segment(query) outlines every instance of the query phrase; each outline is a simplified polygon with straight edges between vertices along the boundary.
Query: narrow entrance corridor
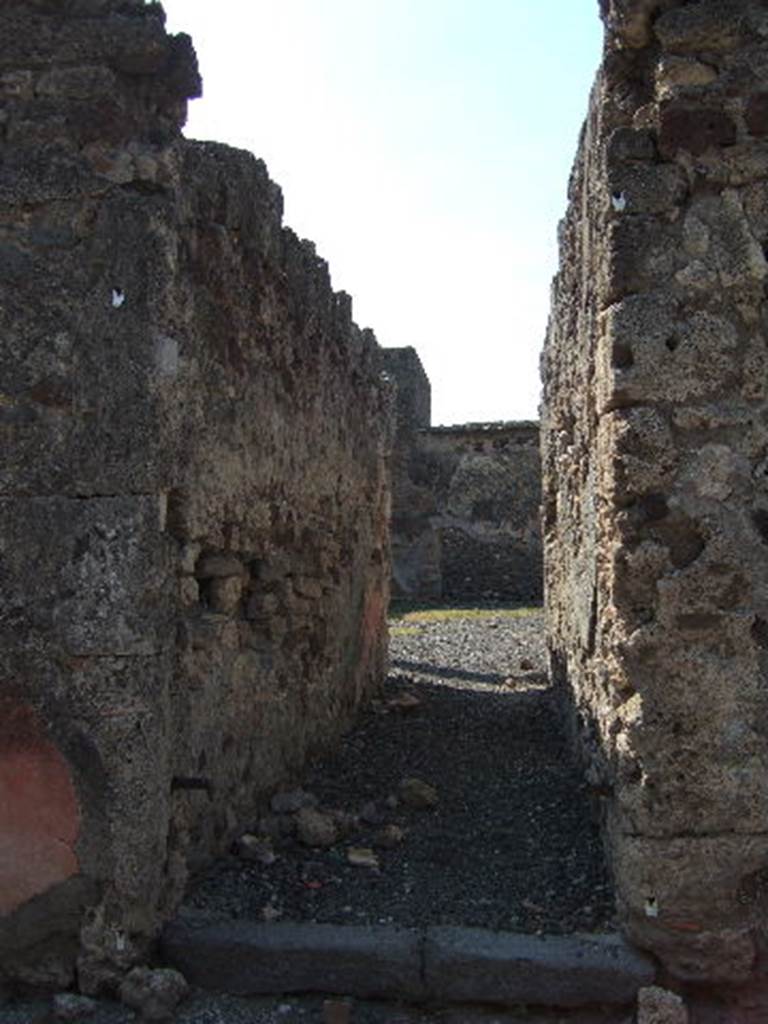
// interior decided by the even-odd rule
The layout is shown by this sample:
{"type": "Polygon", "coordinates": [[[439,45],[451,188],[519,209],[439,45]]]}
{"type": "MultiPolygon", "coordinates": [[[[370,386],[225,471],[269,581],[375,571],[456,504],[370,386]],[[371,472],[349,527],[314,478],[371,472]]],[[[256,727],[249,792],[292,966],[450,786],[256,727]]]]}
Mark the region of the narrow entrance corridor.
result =
{"type": "Polygon", "coordinates": [[[371,706],[331,760],[310,767],[294,800],[312,807],[307,820],[319,826],[315,837],[298,823],[303,811],[266,814],[252,829],[263,837],[252,862],[235,855],[218,863],[189,894],[191,906],[251,919],[399,925],[452,924],[518,932],[558,934],[612,930],[612,896],[587,790],[566,743],[554,694],[546,680],[542,615],[537,610],[493,609],[448,609],[402,614],[391,619],[391,670],[384,693],[371,706]],[[420,801],[418,785],[403,780],[415,780],[428,789],[420,801]],[[330,827],[323,836],[323,818],[330,827]]]}

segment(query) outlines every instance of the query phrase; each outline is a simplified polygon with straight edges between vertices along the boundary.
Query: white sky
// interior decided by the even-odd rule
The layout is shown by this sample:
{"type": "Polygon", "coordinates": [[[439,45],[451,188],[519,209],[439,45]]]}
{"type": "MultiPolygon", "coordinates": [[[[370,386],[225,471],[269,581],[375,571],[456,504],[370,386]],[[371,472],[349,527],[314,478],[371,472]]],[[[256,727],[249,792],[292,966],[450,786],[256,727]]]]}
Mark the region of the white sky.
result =
{"type": "Polygon", "coordinates": [[[351,293],[356,322],[374,329],[382,346],[415,346],[432,384],[433,424],[536,417],[539,391],[538,359],[546,324],[557,224],[564,211],[568,175],[599,54],[601,33],[595,0],[234,0],[164,0],[169,29],[192,34],[204,79],[204,98],[191,104],[186,135],[241,146],[263,158],[285,196],[285,222],[301,236],[312,239],[329,264],[334,287],[351,293]]]}

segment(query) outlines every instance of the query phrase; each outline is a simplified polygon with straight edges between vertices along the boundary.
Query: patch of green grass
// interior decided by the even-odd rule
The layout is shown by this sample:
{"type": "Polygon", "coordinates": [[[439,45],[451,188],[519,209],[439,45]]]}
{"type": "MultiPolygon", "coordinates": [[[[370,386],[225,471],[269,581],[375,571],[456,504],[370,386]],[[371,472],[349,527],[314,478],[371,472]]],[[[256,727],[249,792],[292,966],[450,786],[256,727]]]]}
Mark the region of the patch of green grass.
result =
{"type": "MultiPolygon", "coordinates": [[[[462,619],[507,618],[520,618],[541,612],[541,607],[499,606],[475,607],[437,606],[403,601],[393,603],[390,608],[389,617],[392,622],[425,624],[462,619]]],[[[393,627],[390,629],[401,629],[406,627],[393,627]]]]}

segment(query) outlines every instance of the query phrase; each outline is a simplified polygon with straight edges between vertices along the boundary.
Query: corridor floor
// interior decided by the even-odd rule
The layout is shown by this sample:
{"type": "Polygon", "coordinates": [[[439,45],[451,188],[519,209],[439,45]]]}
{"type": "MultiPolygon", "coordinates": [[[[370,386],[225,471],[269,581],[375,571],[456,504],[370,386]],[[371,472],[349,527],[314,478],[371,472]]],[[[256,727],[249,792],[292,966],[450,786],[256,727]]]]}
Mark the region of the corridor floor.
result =
{"type": "Polygon", "coordinates": [[[313,765],[297,783],[319,814],[345,823],[337,841],[328,846],[308,846],[293,832],[289,816],[261,860],[249,861],[235,855],[218,862],[190,891],[188,905],[237,917],[343,923],[452,924],[537,933],[593,932],[611,928],[612,898],[589,793],[567,747],[555,694],[548,684],[545,667],[542,617],[538,611],[495,608],[470,610],[448,609],[394,616],[391,622],[391,670],[384,693],[374,701],[331,758],[313,765]],[[436,804],[416,810],[401,799],[404,779],[416,779],[435,790],[436,804]]]}

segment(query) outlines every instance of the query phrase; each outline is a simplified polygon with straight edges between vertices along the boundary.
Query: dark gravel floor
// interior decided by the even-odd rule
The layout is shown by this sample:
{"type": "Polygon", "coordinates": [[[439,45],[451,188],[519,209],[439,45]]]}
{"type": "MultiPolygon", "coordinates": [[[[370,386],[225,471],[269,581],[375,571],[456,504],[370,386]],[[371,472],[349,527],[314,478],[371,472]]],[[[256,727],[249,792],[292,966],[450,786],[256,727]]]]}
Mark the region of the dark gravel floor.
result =
{"type": "Polygon", "coordinates": [[[344,923],[455,924],[551,934],[609,928],[614,907],[597,833],[591,819],[589,796],[572,761],[561,730],[555,696],[546,683],[541,615],[514,618],[501,609],[475,617],[393,622],[391,649],[392,670],[383,701],[374,703],[331,760],[311,766],[301,785],[319,799],[319,809],[339,809],[368,818],[330,849],[309,848],[290,835],[275,844],[276,860],[268,865],[232,857],[220,861],[190,890],[186,906],[240,917],[344,923]],[[390,804],[403,777],[416,777],[436,788],[440,799],[434,809],[414,810],[390,804]],[[384,824],[397,824],[406,835],[394,849],[375,849],[379,868],[349,864],[348,847],[372,847],[384,824]],[[419,699],[418,705],[404,710],[387,703],[405,692],[419,699]]]}
{"type": "MultiPolygon", "coordinates": [[[[380,1002],[353,1000],[350,1024],[631,1024],[626,1014],[595,1009],[584,1011],[542,1011],[458,1006],[452,1007],[419,1007],[380,1002]]],[[[240,997],[194,991],[179,1007],[173,1019],[173,1024],[326,1024],[335,1018],[327,1012],[327,1004],[337,1000],[311,995],[276,997],[240,997]]],[[[56,1024],[49,999],[16,1001],[0,1007],[0,1024],[56,1024]]],[[[104,1000],[98,1003],[93,1015],[80,1019],[83,1024],[137,1024],[141,1019],[137,1014],[116,1003],[104,1000]]]]}

